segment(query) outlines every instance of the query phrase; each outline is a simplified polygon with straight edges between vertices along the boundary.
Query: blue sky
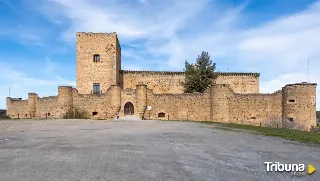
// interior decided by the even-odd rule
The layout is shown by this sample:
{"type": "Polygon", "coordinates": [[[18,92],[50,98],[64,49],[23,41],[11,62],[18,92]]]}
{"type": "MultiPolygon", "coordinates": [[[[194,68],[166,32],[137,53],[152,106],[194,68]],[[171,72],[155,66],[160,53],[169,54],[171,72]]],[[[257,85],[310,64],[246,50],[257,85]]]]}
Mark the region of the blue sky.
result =
{"type": "MultiPolygon", "coordinates": [[[[217,71],[260,72],[260,92],[265,93],[270,93],[280,89],[286,84],[307,81],[307,60],[310,59],[309,78],[311,82],[320,83],[320,17],[320,1],[310,0],[156,0],[39,0],[35,1],[19,0],[0,0],[0,108],[5,108],[5,99],[8,95],[8,89],[11,88],[11,97],[27,98],[27,92],[35,92],[41,96],[57,95],[57,85],[75,85],[75,32],[117,32],[122,49],[122,69],[133,70],[159,70],[182,71],[185,59],[194,62],[196,57],[203,50],[208,51],[212,58],[217,64],[217,71]]],[[[317,97],[317,109],[319,110],[320,99],[317,97]]]]}

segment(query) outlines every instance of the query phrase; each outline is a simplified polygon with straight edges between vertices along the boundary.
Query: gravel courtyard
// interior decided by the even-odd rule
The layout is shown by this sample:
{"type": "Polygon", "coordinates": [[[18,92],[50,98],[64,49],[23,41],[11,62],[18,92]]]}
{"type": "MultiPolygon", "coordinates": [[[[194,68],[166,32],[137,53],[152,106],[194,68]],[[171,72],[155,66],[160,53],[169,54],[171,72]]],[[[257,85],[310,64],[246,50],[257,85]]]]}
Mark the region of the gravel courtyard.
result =
{"type": "Polygon", "coordinates": [[[54,180],[72,181],[77,180],[166,180],[242,180],[246,181],[255,180],[320,180],[320,147],[269,137],[261,136],[244,132],[236,132],[217,129],[215,125],[209,125],[201,123],[185,122],[120,120],[114,121],[88,120],[6,120],[0,122],[0,181],[10,180],[14,181],[25,180],[35,181],[54,180]],[[289,173],[266,173],[266,161],[275,162],[312,164],[319,169],[313,175],[293,176],[289,173]]]}

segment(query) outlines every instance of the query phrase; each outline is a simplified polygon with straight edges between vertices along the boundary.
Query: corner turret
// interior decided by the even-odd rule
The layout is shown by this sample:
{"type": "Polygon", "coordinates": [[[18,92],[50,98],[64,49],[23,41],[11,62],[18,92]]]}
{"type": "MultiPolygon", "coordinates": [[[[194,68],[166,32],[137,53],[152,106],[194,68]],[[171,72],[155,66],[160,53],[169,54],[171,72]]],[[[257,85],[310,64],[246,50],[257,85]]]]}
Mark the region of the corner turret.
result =
{"type": "Polygon", "coordinates": [[[282,88],[282,123],[283,127],[288,128],[294,129],[305,130],[309,131],[312,126],[316,126],[316,83],[298,83],[296,84],[289,84],[282,88]]]}

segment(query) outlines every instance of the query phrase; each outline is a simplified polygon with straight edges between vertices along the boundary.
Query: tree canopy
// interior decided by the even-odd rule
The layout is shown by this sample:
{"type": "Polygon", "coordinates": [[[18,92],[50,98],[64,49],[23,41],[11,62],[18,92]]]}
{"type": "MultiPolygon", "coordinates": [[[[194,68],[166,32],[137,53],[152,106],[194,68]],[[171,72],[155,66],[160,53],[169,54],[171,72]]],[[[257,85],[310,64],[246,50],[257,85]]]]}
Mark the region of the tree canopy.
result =
{"type": "Polygon", "coordinates": [[[210,56],[208,52],[201,51],[203,52],[199,55],[194,64],[190,64],[186,59],[185,66],[185,70],[184,68],[185,74],[185,80],[182,84],[186,93],[192,93],[197,92],[202,93],[209,87],[210,87],[213,81],[216,77],[217,76],[215,72],[216,67],[216,63],[213,62],[210,58],[210,56]]]}

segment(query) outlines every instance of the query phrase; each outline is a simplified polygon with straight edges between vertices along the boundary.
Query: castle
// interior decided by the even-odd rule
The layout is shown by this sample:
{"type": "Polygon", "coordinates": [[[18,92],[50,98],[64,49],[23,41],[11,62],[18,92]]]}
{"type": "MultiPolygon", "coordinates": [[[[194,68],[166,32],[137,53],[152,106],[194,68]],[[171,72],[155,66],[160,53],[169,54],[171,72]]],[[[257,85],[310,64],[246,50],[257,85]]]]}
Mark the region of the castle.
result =
{"type": "Polygon", "coordinates": [[[270,94],[259,94],[259,73],[234,73],[230,72],[220,73],[212,86],[203,93],[184,93],[181,83],[184,79],[184,72],[142,71],[121,70],[121,48],[116,33],[88,33],[78,32],[76,36],[76,89],[69,86],[58,86],[58,96],[53,96],[40,98],[36,93],[29,93],[27,101],[17,98],[6,97],[7,116],[20,119],[31,118],[35,119],[52,118],[61,118],[71,108],[77,108],[83,110],[93,119],[113,119],[129,115],[149,119],[182,120],[207,121],[247,124],[260,126],[281,127],[304,130],[309,130],[312,126],[316,126],[316,84],[306,83],[288,84],[280,90],[270,94]]]}

